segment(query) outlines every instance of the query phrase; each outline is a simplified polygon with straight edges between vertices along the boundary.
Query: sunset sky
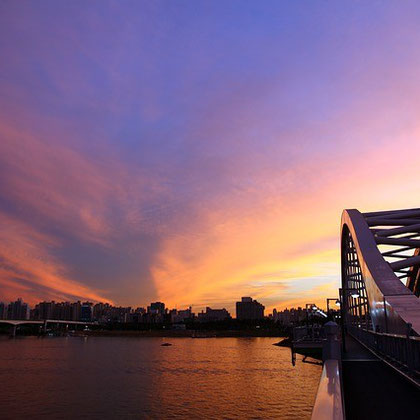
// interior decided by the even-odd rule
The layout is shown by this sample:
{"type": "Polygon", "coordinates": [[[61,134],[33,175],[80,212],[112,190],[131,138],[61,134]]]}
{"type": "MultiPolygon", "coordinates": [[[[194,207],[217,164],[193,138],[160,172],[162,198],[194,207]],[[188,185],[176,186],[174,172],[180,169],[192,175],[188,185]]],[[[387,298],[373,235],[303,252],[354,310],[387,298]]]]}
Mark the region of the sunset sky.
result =
{"type": "Polygon", "coordinates": [[[234,302],[242,296],[253,296],[271,310],[314,302],[325,306],[325,298],[337,296],[339,281],[339,225],[342,208],[355,208],[366,211],[420,206],[420,3],[413,1],[186,1],[0,0],[0,302],[21,297],[31,304],[44,299],[109,301],[119,305],[143,306],[158,299],[175,308],[225,307],[234,313],[234,302]]]}

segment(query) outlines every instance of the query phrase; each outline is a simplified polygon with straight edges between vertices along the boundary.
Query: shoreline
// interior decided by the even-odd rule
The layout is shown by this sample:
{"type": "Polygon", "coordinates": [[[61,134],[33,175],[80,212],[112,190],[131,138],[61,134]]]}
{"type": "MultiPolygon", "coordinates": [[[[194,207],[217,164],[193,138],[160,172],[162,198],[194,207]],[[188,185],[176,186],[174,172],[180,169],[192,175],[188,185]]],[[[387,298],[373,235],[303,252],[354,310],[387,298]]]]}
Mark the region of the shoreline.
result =
{"type": "Polygon", "coordinates": [[[183,330],[161,330],[139,331],[130,331],[118,330],[112,331],[102,330],[100,331],[76,331],[70,335],[75,336],[110,337],[133,337],[140,338],[144,337],[179,338],[194,338],[198,339],[209,338],[249,338],[268,337],[282,339],[287,338],[276,332],[265,332],[243,331],[205,331],[183,330]]]}

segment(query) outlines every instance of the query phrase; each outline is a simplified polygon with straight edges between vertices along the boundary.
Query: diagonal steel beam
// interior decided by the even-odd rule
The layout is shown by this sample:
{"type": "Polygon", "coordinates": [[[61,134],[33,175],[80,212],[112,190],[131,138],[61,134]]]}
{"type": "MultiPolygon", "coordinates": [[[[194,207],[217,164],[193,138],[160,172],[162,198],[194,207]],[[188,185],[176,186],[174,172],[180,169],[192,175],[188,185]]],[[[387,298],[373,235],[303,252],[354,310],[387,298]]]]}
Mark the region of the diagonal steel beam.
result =
{"type": "Polygon", "coordinates": [[[395,219],[389,218],[380,218],[374,217],[376,218],[370,218],[366,219],[367,224],[370,226],[402,226],[418,224],[420,223],[420,218],[412,218],[414,219],[408,218],[395,219]]]}
{"type": "MultiPolygon", "coordinates": [[[[392,255],[385,256],[388,258],[394,258],[405,259],[410,258],[413,256],[411,255],[394,254],[392,255]]],[[[383,254],[382,254],[383,256],[385,255],[383,254]]]]}
{"type": "Polygon", "coordinates": [[[399,238],[376,237],[375,237],[375,242],[379,245],[395,245],[408,246],[412,246],[418,248],[420,248],[420,240],[411,239],[399,238]]]}
{"type": "Polygon", "coordinates": [[[408,213],[416,212],[419,211],[420,213],[420,208],[414,208],[412,209],[396,210],[392,210],[382,211],[372,212],[362,213],[365,218],[368,217],[372,217],[389,215],[394,214],[405,215],[408,213]]]}
{"type": "Polygon", "coordinates": [[[389,236],[401,234],[406,233],[416,232],[420,232],[420,223],[418,224],[409,225],[395,228],[375,230],[375,234],[379,236],[389,236]]]}
{"type": "Polygon", "coordinates": [[[411,250],[416,248],[417,247],[409,246],[404,246],[406,247],[399,248],[389,251],[382,253],[383,258],[384,257],[391,256],[394,254],[399,253],[405,251],[411,250]]]}
{"type": "Polygon", "coordinates": [[[420,264],[420,256],[414,256],[401,261],[398,261],[390,264],[391,268],[394,270],[399,270],[410,267],[415,266],[420,264]]]}

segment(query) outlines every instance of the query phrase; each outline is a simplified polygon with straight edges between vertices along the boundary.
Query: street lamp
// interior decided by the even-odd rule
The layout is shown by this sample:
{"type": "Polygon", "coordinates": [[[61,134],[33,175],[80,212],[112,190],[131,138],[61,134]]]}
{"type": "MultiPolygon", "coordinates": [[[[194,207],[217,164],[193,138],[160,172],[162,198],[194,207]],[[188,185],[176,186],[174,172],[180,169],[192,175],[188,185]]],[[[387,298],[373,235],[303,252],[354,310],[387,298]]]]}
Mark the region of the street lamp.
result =
{"type": "Polygon", "coordinates": [[[341,304],[340,300],[336,298],[328,298],[326,299],[327,303],[327,313],[331,312],[330,311],[330,301],[334,301],[336,306],[338,306],[338,308],[341,304]]]}
{"type": "MultiPolygon", "coordinates": [[[[332,313],[333,311],[330,306],[330,302],[334,302],[336,306],[340,307],[341,303],[339,299],[337,298],[327,298],[327,314],[329,317],[330,315],[332,320],[335,320],[334,314],[332,313]]],[[[338,307],[337,312],[339,309],[338,307]]]]}
{"type": "Polygon", "coordinates": [[[347,297],[349,293],[351,297],[356,299],[360,297],[359,289],[353,288],[340,288],[339,291],[341,308],[341,318],[342,340],[342,344],[343,352],[346,352],[346,348],[345,335],[346,334],[345,327],[345,314],[344,312],[347,305],[347,297]]]}
{"type": "Polygon", "coordinates": [[[309,329],[309,311],[313,312],[317,308],[315,304],[313,303],[308,303],[305,305],[306,315],[306,319],[307,329],[309,329]]]}

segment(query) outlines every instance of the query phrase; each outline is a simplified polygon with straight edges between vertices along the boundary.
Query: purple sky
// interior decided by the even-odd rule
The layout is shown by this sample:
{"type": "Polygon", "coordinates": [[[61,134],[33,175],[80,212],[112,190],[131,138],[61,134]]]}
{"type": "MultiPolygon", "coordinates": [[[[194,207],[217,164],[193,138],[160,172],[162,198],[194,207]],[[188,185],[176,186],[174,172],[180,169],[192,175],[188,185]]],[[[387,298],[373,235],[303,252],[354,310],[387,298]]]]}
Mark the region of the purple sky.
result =
{"type": "Polygon", "coordinates": [[[0,287],[0,301],[20,296],[31,302],[42,299],[82,299],[107,300],[126,305],[144,305],[159,298],[171,306],[225,306],[232,311],[234,301],[242,295],[253,295],[269,307],[282,307],[335,296],[339,278],[338,237],[340,210],[352,207],[367,210],[419,206],[417,172],[419,151],[420,7],[416,2],[176,1],[1,1],[0,6],[0,287]]]}

